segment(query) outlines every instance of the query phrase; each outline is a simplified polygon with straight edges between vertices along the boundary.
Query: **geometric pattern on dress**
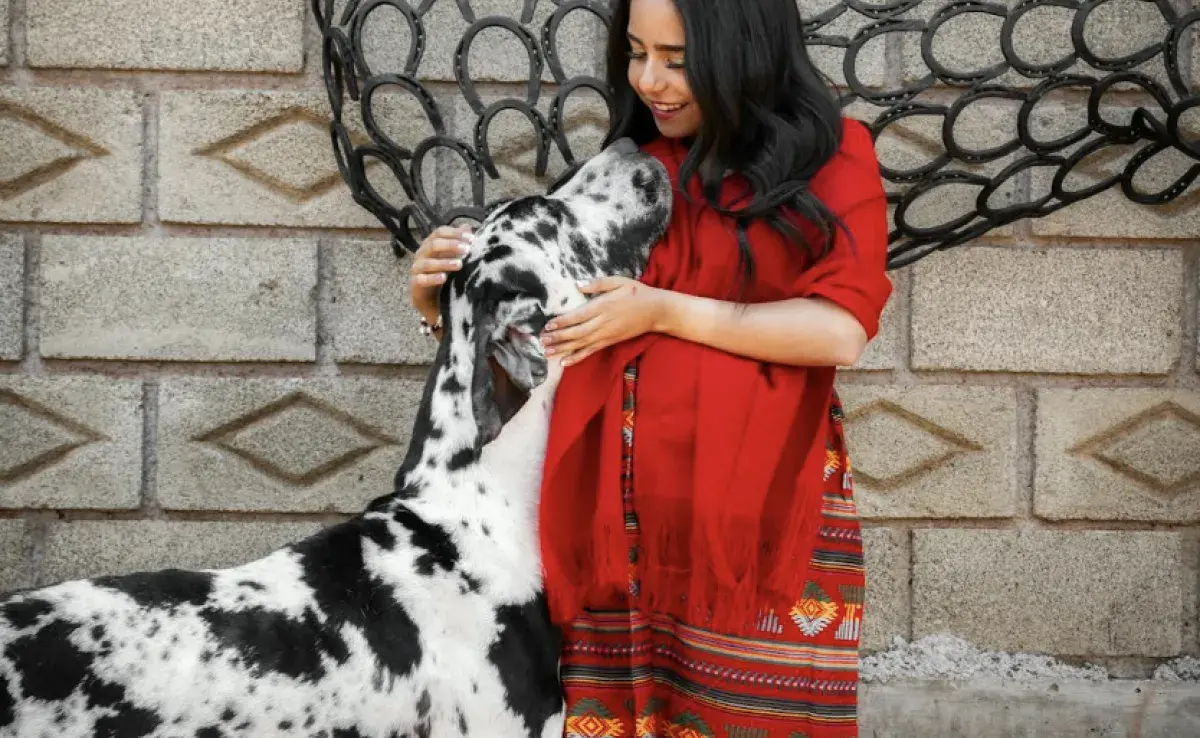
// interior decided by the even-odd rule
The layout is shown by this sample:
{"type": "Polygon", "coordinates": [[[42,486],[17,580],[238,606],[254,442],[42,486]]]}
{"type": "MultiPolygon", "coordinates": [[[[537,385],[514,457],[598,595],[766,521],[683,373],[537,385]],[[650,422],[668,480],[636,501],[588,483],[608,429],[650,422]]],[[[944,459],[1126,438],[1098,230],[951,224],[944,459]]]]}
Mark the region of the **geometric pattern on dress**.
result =
{"type": "Polygon", "coordinates": [[[691,712],[683,712],[673,718],[667,726],[665,734],[668,738],[716,738],[715,734],[702,718],[691,712]]]}
{"type": "Polygon", "coordinates": [[[841,460],[838,450],[834,448],[826,448],[825,461],[823,475],[823,480],[827,480],[840,468],[841,460]]]}
{"type": "Polygon", "coordinates": [[[842,596],[844,609],[843,618],[835,634],[836,640],[851,641],[859,640],[861,633],[861,625],[865,591],[865,587],[857,585],[839,585],[839,591],[842,596]]]}
{"type": "Polygon", "coordinates": [[[637,717],[635,727],[635,738],[660,738],[659,717],[664,705],[664,701],[657,698],[651,698],[643,709],[642,713],[637,717]]]}
{"type": "Polygon", "coordinates": [[[564,734],[565,738],[623,738],[626,734],[622,721],[614,716],[598,699],[585,699],[579,701],[569,713],[566,722],[564,734]]]}
{"type": "Polygon", "coordinates": [[[791,609],[790,614],[792,619],[800,630],[807,636],[814,636],[820,633],[838,616],[838,606],[816,582],[809,581],[806,585],[802,596],[791,609]]]}
{"type": "Polygon", "coordinates": [[[779,635],[783,633],[783,626],[776,613],[772,609],[760,614],[758,622],[758,627],[760,631],[779,635]]]}

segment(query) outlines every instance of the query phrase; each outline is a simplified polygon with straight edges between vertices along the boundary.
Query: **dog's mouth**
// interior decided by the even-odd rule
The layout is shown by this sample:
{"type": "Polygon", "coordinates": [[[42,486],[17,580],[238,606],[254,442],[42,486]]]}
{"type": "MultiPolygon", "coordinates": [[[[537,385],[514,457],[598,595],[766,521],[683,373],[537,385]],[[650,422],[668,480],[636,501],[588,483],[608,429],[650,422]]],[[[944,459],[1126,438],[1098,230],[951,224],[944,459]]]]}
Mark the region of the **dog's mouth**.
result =
{"type": "Polygon", "coordinates": [[[516,325],[508,327],[501,339],[490,343],[488,354],[489,364],[492,369],[496,399],[502,422],[506,423],[521,410],[533,389],[545,381],[547,373],[546,357],[540,339],[531,326],[516,325]]]}

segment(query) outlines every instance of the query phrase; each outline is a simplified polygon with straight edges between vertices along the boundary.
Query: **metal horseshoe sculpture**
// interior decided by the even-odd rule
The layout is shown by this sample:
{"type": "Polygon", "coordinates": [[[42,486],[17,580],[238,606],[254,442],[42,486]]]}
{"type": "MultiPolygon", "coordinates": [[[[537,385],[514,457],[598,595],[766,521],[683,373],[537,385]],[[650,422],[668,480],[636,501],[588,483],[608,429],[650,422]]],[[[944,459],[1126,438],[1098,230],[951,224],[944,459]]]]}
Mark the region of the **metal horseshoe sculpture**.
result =
{"type": "MultiPolygon", "coordinates": [[[[1190,75],[1190,37],[1197,34],[1200,9],[1181,16],[1167,0],[1019,0],[1011,5],[977,0],[842,0],[805,16],[809,50],[840,68],[843,109],[868,124],[880,150],[881,168],[892,210],[888,268],[904,267],[935,251],[960,245],[1016,220],[1041,217],[1112,188],[1145,207],[1157,207],[1186,195],[1200,172],[1200,91],[1190,75]],[[1088,24],[1112,2],[1155,9],[1162,33],[1142,48],[1117,56],[1104,56],[1089,43],[1088,24]],[[981,49],[995,60],[976,69],[958,69],[971,59],[944,59],[937,49],[971,20],[992,23],[995,47],[981,49]],[[878,74],[880,48],[899,49],[887,39],[897,33],[910,45],[917,35],[924,76],[897,72],[878,74]],[[1058,59],[1035,59],[1021,35],[1039,24],[1069,31],[1069,47],[1058,59]],[[1007,139],[981,147],[966,140],[964,120],[987,118],[1002,107],[1010,113],[1007,139]],[[899,167],[882,148],[888,135],[915,142],[927,160],[899,167]],[[922,207],[944,189],[958,187],[957,212],[923,224],[922,207]],[[1072,109],[1081,120],[1070,130],[1049,137],[1042,129],[1060,127],[1072,109]],[[1124,163],[1099,177],[1091,169],[1099,161],[1117,159],[1124,163]],[[1087,186],[1069,186],[1069,178],[1091,170],[1087,186]],[[1161,180],[1151,189],[1137,181],[1146,178],[1161,180]],[[1032,193],[1035,171],[1044,192],[1032,193]],[[834,32],[849,25],[853,35],[834,32]]],[[[310,0],[322,37],[323,78],[329,95],[332,143],[340,173],[357,203],[372,213],[390,231],[398,255],[416,250],[419,239],[439,224],[482,218],[492,203],[485,200],[485,181],[500,177],[487,134],[498,114],[512,110],[527,119],[535,140],[534,176],[545,176],[553,151],[569,166],[579,160],[563,115],[568,98],[585,88],[610,103],[604,81],[588,74],[567,75],[559,49],[564,19],[575,13],[589,14],[607,26],[611,13],[605,0],[523,0],[520,16],[477,16],[468,0],[310,0]],[[458,93],[476,119],[472,136],[453,136],[442,102],[423,81],[431,10],[453,5],[465,25],[451,62],[458,93]],[[481,33],[498,31],[515,37],[529,56],[523,96],[504,96],[486,105],[469,68],[472,45],[481,33]],[[430,135],[397,141],[379,122],[376,98],[384,91],[410,95],[423,112],[430,135]],[[444,206],[426,186],[426,175],[444,153],[461,159],[469,185],[471,203],[444,206]],[[400,69],[373,68],[363,40],[381,32],[384,17],[407,24],[408,48],[400,69]],[[370,166],[395,180],[388,193],[371,182],[370,166]],[[554,80],[547,113],[540,110],[545,72],[554,80]]]]}

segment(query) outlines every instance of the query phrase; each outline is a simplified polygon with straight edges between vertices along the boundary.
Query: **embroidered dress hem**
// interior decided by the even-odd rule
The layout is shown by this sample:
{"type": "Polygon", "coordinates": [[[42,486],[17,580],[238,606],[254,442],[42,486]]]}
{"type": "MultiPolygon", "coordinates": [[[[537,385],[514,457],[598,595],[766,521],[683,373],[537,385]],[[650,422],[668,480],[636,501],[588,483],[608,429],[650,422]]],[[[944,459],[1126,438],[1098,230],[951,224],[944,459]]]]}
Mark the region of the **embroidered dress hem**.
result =
{"type": "Polygon", "coordinates": [[[861,535],[853,494],[853,483],[842,430],[842,411],[835,394],[826,453],[819,534],[805,586],[786,613],[766,608],[759,609],[756,637],[734,637],[640,609],[637,567],[640,542],[633,479],[637,362],[625,369],[622,439],[622,494],[629,545],[629,583],[625,601],[588,609],[565,629],[562,676],[567,699],[565,738],[846,738],[857,736],[858,653],[865,589],[861,535]]]}

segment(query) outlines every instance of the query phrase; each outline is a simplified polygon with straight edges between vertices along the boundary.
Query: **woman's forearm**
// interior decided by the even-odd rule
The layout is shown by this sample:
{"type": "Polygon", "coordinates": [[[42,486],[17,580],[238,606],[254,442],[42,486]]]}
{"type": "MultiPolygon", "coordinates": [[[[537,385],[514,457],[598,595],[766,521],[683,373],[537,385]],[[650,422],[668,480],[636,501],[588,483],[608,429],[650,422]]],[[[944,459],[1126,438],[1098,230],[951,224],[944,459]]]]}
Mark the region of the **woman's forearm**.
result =
{"type": "Polygon", "coordinates": [[[867,342],[866,334],[860,323],[847,311],[831,302],[817,298],[798,298],[769,303],[744,304],[714,300],[663,290],[655,327],[658,332],[744,357],[772,363],[808,366],[850,366],[857,362],[867,342]]]}

